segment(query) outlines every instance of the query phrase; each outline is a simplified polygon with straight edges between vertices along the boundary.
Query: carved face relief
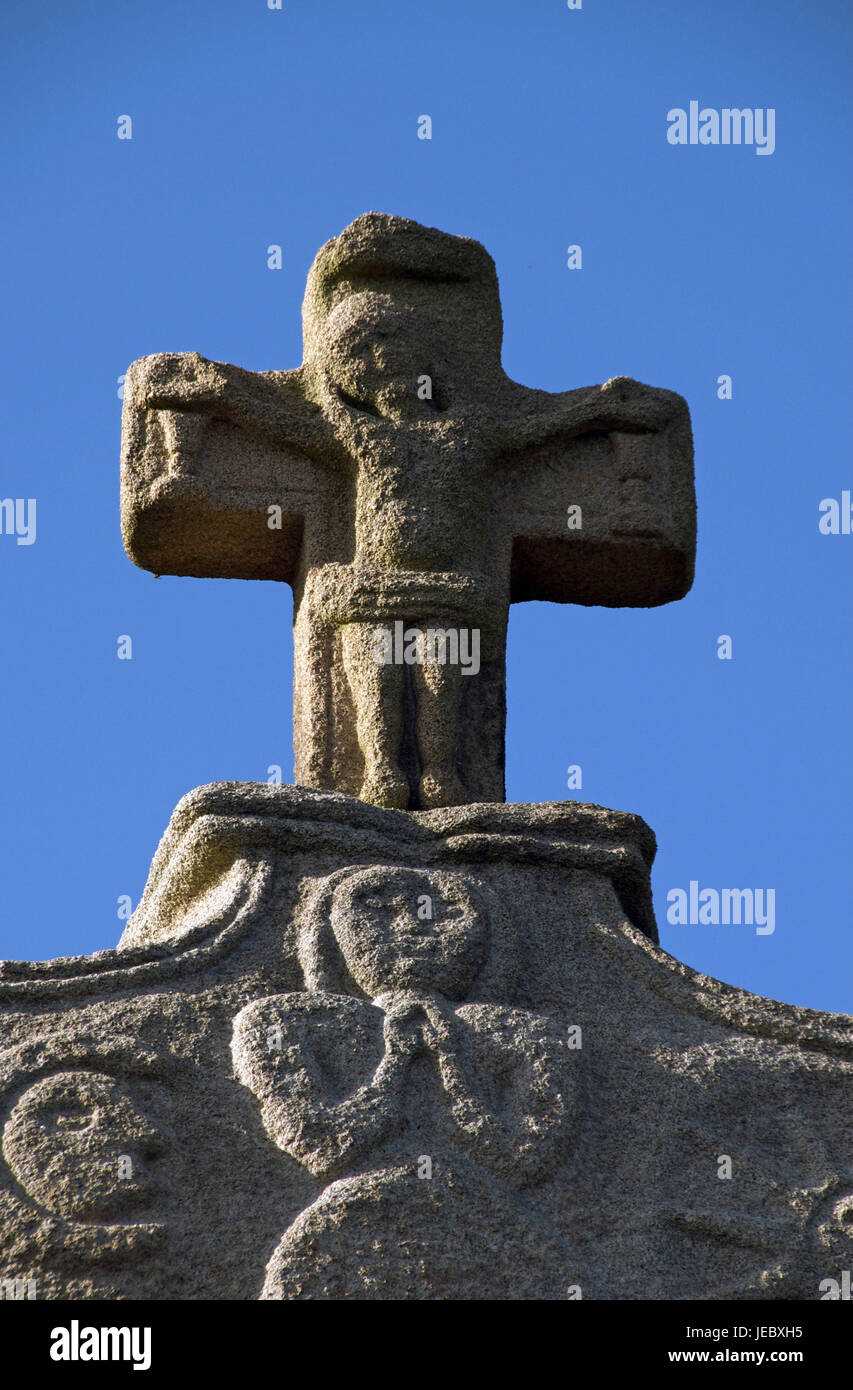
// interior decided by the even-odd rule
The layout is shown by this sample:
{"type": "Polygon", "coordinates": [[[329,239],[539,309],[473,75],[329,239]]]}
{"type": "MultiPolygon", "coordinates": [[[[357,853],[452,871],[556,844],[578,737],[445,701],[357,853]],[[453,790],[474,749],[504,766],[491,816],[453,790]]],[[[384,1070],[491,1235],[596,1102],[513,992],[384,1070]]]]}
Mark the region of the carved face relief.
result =
{"type": "Polygon", "coordinates": [[[431,410],[416,396],[418,371],[435,371],[434,363],[443,357],[440,342],[432,324],[423,314],[413,314],[388,295],[363,290],[357,294],[350,294],[333,309],[325,325],[323,336],[326,362],[333,390],[348,404],[371,413],[389,416],[430,414],[431,410]]]}
{"type": "Polygon", "coordinates": [[[339,885],[333,897],[331,916],[333,930],[353,980],[372,998],[394,989],[441,993],[452,999],[465,998],[485,959],[488,928],[485,913],[465,879],[453,873],[378,867],[356,873],[339,885]]]}
{"type": "Polygon", "coordinates": [[[151,1203],[157,1194],[150,1163],[165,1150],[164,1138],[138,1110],[119,1081],[97,1072],[63,1072],[38,1080],[16,1103],[3,1131],[3,1153],[15,1177],[38,1204],[62,1218],[109,1223],[151,1203]]]}

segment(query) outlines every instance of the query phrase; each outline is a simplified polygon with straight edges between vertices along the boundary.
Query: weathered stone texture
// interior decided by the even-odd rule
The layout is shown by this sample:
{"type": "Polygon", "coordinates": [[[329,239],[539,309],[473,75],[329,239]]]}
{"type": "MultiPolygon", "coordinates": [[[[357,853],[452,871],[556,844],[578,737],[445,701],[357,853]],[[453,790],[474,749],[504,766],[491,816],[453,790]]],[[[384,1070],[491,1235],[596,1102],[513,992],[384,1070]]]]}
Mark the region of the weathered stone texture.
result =
{"type": "Polygon", "coordinates": [[[116,952],[0,968],[3,1276],[36,1277],[40,1298],[569,1298],[820,1298],[819,1283],[850,1267],[853,1202],[849,1104],[853,1051],[851,1020],[763,1000],[695,973],[657,948],[648,886],[654,839],[640,819],[583,805],[475,806],[414,814],[373,808],[347,797],[287,787],[223,784],[197,790],[180,804],[153,864],[149,884],[116,952]],[[720,1155],[732,1158],[733,1179],[718,1178],[720,1155]],[[132,1162],[132,1177],[119,1177],[122,1155],[132,1162]]]}

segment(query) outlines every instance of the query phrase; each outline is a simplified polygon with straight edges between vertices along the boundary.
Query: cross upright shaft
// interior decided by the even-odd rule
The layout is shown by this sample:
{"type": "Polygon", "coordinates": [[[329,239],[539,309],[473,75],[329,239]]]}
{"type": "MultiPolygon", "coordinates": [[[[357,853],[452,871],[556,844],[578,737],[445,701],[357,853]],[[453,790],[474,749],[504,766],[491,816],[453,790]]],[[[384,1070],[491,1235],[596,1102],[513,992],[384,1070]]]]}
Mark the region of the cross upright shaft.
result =
{"type": "Polygon", "coordinates": [[[255,373],[186,353],[144,357],[130,366],[125,387],[122,452],[122,524],[126,551],[135,563],[156,573],[280,580],[293,585],[295,606],[294,736],[297,784],[349,793],[373,804],[412,809],[504,799],[505,647],[509,603],[536,599],[611,606],[654,606],[682,597],[691,585],[696,538],[690,417],[682,397],[626,378],[556,394],[522,387],[505,376],[500,363],[501,315],[495,263],[480,244],[399,218],[368,212],[320,250],[310,271],[303,308],[304,362],[296,370],[255,373]]]}

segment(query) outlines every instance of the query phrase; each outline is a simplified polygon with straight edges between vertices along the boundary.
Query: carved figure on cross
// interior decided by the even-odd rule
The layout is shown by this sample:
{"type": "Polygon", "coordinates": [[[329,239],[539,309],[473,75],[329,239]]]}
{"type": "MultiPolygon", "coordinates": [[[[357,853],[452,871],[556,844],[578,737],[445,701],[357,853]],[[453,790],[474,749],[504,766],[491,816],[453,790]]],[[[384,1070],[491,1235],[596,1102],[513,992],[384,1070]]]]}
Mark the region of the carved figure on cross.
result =
{"type": "Polygon", "coordinates": [[[511,382],[501,368],[501,312],[495,263],[479,243],[394,217],[368,212],[320,250],[310,271],[303,309],[304,361],[296,370],[253,372],[186,353],[147,356],[131,365],[125,385],[123,437],[123,533],[130,558],[155,573],[276,579],[293,585],[295,650],[294,719],[297,783],[344,792],[377,805],[413,809],[504,799],[505,634],[510,602],[537,599],[580,604],[652,606],[682,597],[692,583],[695,517],[689,413],[681,396],[624,378],[555,394],[511,382]],[[477,634],[478,669],[447,658],[459,647],[450,638],[477,634]],[[414,637],[402,662],[382,640],[402,625],[414,637]]]}

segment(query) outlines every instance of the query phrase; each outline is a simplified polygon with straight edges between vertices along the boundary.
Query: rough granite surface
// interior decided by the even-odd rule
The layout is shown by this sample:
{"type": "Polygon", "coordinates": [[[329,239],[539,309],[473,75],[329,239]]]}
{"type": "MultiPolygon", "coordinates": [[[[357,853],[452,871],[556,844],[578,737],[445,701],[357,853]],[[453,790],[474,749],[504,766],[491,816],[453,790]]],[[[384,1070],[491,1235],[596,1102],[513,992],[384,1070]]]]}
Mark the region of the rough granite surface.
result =
{"type": "Polygon", "coordinates": [[[819,1299],[822,1280],[838,1279],[853,1257],[853,1170],[849,1098],[853,1063],[853,1020],[769,1001],[695,973],[658,948],[648,883],[655,839],[639,818],[581,804],[476,805],[416,813],[372,808],[352,798],[291,787],[227,783],[199,789],[181,801],[153,863],[147,889],[116,950],[74,959],[0,966],[1,1276],[37,1279],[38,1298],[273,1299],[819,1299]]]}

